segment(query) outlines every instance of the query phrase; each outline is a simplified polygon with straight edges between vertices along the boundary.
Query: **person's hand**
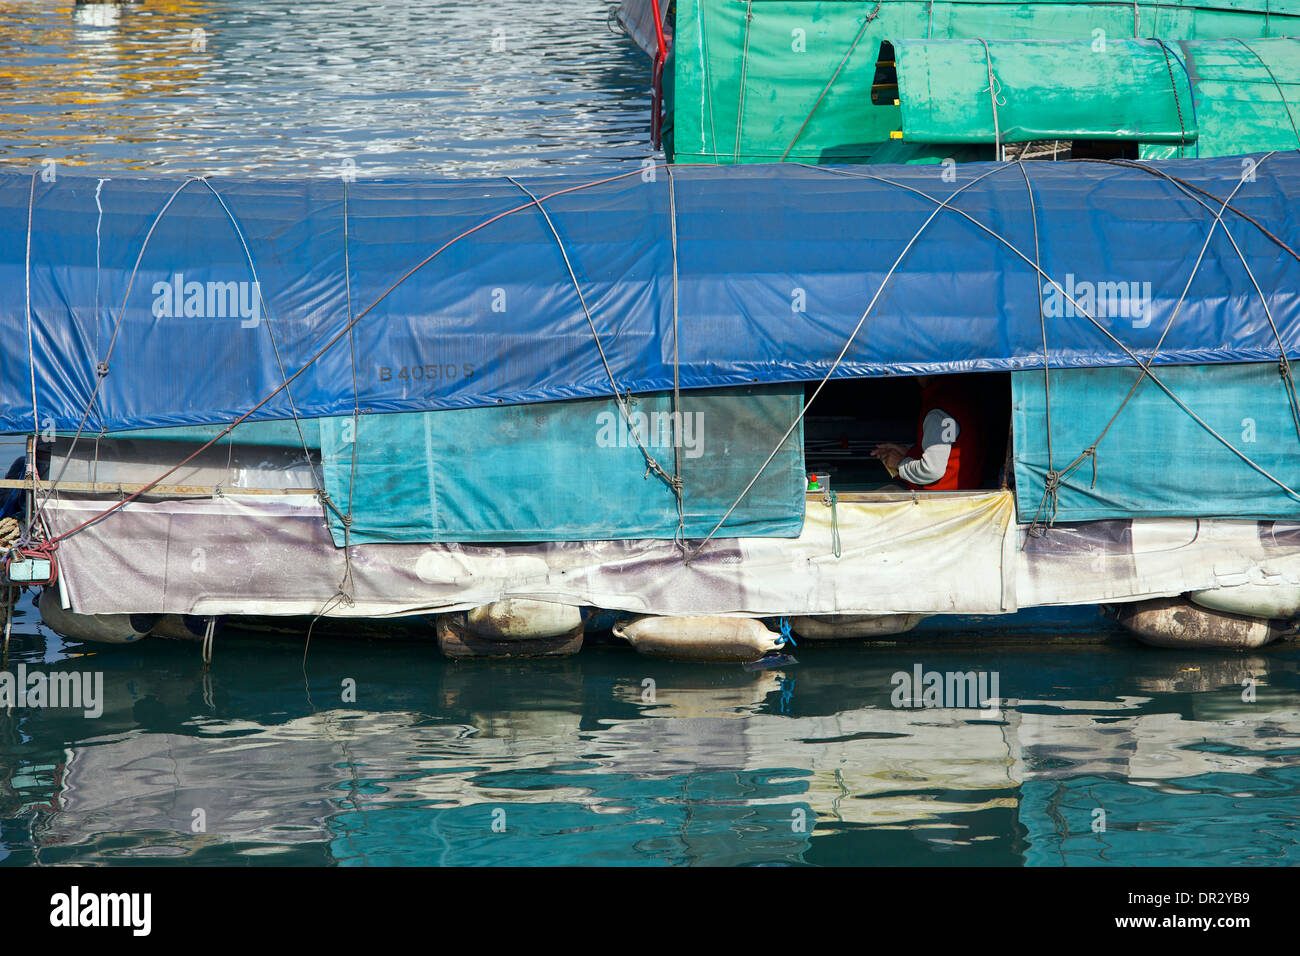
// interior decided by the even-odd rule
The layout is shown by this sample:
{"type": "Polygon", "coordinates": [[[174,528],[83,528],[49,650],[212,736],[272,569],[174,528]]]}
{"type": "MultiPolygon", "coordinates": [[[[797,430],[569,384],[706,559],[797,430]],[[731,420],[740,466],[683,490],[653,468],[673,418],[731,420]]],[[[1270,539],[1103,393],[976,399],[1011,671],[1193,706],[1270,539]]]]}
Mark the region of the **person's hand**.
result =
{"type": "Polygon", "coordinates": [[[907,451],[901,444],[893,443],[883,443],[871,451],[872,456],[881,461],[891,477],[897,477],[899,464],[907,457],[907,451]]]}
{"type": "Polygon", "coordinates": [[[895,450],[901,452],[907,451],[904,446],[898,443],[889,442],[879,444],[871,451],[871,455],[876,458],[883,460],[884,456],[888,451],[895,450]]]}
{"type": "Polygon", "coordinates": [[[901,449],[889,449],[884,455],[881,460],[891,477],[897,477],[899,472],[899,467],[901,463],[907,456],[905,451],[901,449]]]}

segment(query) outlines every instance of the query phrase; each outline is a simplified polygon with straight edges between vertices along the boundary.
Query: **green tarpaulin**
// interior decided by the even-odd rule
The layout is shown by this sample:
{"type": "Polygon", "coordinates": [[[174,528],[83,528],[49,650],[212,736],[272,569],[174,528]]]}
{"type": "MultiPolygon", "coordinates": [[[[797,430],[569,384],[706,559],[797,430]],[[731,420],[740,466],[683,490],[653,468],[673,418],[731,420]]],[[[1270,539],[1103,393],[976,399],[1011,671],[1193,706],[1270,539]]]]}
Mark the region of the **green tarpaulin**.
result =
{"type": "Polygon", "coordinates": [[[902,135],[907,143],[994,143],[1014,143],[1041,140],[1126,140],[1142,144],[1140,155],[1147,158],[1227,155],[1300,146],[1294,112],[1300,109],[1300,39],[1168,41],[1127,39],[1104,41],[1028,41],[906,40],[893,43],[902,114],[902,135]],[[996,114],[989,79],[991,69],[994,80],[996,114]]]}
{"type": "MultiPolygon", "coordinates": [[[[673,537],[679,526],[675,497],[665,481],[647,471],[645,459],[613,398],[361,417],[354,435],[351,418],[320,419],[324,482],[333,502],[345,513],[351,500],[351,543],[406,541],[492,542],[673,537]]],[[[681,396],[680,456],[686,537],[705,537],[760,468],[802,409],[803,386],[791,385],[685,391],[681,396]]],[[[727,536],[797,536],[802,528],[805,484],[802,428],[797,427],[722,528],[727,536]]],[[[674,468],[671,394],[636,396],[629,415],[648,450],[670,475],[674,468]]],[[[331,530],[337,545],[345,541],[343,522],[331,513],[331,530]]]]}
{"type": "Polygon", "coordinates": [[[1300,40],[1284,39],[1250,41],[1235,39],[1170,44],[1171,53],[1181,57],[1192,82],[1196,120],[1200,135],[1196,141],[1185,146],[1144,144],[1140,152],[1142,159],[1223,155],[1279,149],[1294,149],[1300,146],[1300,40]]]}
{"type": "MultiPolygon", "coordinates": [[[[771,162],[781,160],[817,163],[873,161],[901,122],[888,76],[876,76],[882,41],[909,39],[1087,40],[1159,37],[1167,41],[1236,37],[1251,41],[1265,37],[1300,35],[1300,0],[1167,0],[1159,4],[1084,3],[1067,0],[933,0],[889,0],[880,4],[842,0],[677,0],[671,94],[671,149],[677,163],[771,162]]],[[[891,151],[891,161],[935,161],[944,158],[931,148],[891,151]]]]}
{"type": "MultiPolygon", "coordinates": [[[[319,428],[315,419],[302,419],[297,423],[291,420],[241,423],[217,443],[222,447],[232,444],[295,448],[314,451],[320,448],[319,428]]],[[[227,426],[215,425],[200,425],[137,430],[105,433],[104,438],[142,439],[179,442],[201,446],[222,434],[227,426]]],[[[82,440],[93,440],[97,433],[91,429],[82,432],[82,440]]],[[[72,432],[65,437],[72,437],[72,432]]]]}
{"type": "Polygon", "coordinates": [[[1137,368],[1057,369],[1050,371],[1050,465],[1045,379],[1042,370],[1012,373],[1016,498],[1021,522],[1051,518],[1051,503],[1043,499],[1048,467],[1062,473],[1085,450],[1096,444],[1095,462],[1088,458],[1061,480],[1055,515],[1057,522],[1145,516],[1300,517],[1300,499],[1286,492],[1277,481],[1300,493],[1300,439],[1277,363],[1158,367],[1155,374],[1186,409],[1148,377],[1120,411],[1125,396],[1141,374],[1137,368]]]}
{"type": "Polygon", "coordinates": [[[1196,140],[1196,126],[1188,75],[1165,42],[1145,40],[1112,41],[1095,45],[1089,41],[1028,41],[906,40],[893,43],[901,106],[903,139],[910,143],[1012,143],[1074,138],[1172,143],[1196,140]]]}

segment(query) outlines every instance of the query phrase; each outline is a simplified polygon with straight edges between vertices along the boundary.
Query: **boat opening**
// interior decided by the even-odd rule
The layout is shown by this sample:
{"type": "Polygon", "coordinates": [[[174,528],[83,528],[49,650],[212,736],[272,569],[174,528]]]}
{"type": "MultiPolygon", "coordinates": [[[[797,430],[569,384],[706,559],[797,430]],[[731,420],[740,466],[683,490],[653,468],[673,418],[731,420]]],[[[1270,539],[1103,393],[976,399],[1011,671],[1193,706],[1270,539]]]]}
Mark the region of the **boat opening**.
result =
{"type": "MultiPolygon", "coordinates": [[[[810,478],[809,493],[831,491],[857,495],[888,494],[902,490],[963,491],[1006,488],[1011,388],[1010,373],[982,373],[940,376],[861,379],[828,382],[811,406],[805,420],[805,465],[810,478]],[[906,482],[907,476],[917,479],[929,476],[923,470],[904,464],[901,476],[878,450],[897,446],[907,458],[921,463],[929,438],[975,458],[978,464],[943,480],[906,482]]],[[[805,402],[810,402],[817,383],[807,385],[805,402]]],[[[948,472],[946,457],[940,472],[948,472]]]]}

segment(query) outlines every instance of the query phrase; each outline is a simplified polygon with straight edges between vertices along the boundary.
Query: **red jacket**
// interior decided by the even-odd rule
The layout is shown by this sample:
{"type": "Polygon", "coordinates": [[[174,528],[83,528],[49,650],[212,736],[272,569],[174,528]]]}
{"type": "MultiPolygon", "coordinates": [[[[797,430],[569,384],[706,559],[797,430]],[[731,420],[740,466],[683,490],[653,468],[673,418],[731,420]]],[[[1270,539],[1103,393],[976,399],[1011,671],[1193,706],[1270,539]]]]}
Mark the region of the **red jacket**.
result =
{"type": "Polygon", "coordinates": [[[920,414],[918,419],[916,443],[907,456],[919,459],[922,454],[924,419],[931,410],[940,409],[957,421],[958,435],[953,443],[945,472],[937,481],[928,485],[917,485],[906,482],[914,490],[967,490],[980,488],[983,480],[987,451],[980,402],[967,375],[936,376],[922,389],[920,414]]]}

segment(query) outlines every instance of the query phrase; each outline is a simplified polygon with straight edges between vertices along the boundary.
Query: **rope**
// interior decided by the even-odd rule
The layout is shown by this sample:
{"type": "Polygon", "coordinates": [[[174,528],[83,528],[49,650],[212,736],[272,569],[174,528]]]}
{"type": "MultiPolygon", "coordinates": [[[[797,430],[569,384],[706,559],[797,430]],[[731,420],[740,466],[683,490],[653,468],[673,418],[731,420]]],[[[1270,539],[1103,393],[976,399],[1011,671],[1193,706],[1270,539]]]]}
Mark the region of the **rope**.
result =
{"type": "Polygon", "coordinates": [[[93,314],[95,321],[95,354],[98,355],[100,350],[99,329],[99,320],[101,268],[101,249],[102,243],[101,232],[103,213],[101,198],[102,186],[111,179],[106,178],[99,178],[96,185],[95,198],[97,210],[96,237],[96,270],[95,293],[93,314]]]}
{"type": "MultiPolygon", "coordinates": [[[[1159,351],[1186,297],[1215,229],[1220,227],[1236,253],[1260,300],[1279,350],[1279,372],[1282,377],[1294,423],[1300,438],[1300,400],[1297,396],[1288,355],[1270,307],[1254,274],[1227,224],[1222,221],[1222,214],[1230,205],[1231,200],[1245,182],[1244,178],[1239,181],[1227,198],[1222,201],[1217,213],[1202,200],[1189,194],[1191,198],[1216,216],[1200,254],[1173,313],[1144,368],[1144,373],[1133,386],[1120,407],[1121,412],[1145,376],[1145,371],[1159,351]]],[[[1256,163],[1255,169],[1273,155],[1275,151],[1270,151],[1256,163]]],[[[1176,180],[1175,185],[1182,188],[1176,180]]]]}
{"type": "Polygon", "coordinates": [[[338,587],[339,593],[349,597],[354,585],[352,570],[350,537],[353,520],[354,493],[357,464],[357,449],[359,441],[359,388],[354,333],[352,327],[353,308],[350,281],[349,204],[350,191],[347,177],[342,177],[343,191],[343,220],[345,287],[349,320],[348,332],[352,374],[354,404],[347,514],[343,517],[345,570],[338,587]]]}
{"type": "Polygon", "coordinates": [[[322,608],[313,619],[308,628],[305,641],[302,662],[304,680],[306,680],[306,663],[314,628],[321,618],[340,606],[354,607],[354,602],[350,596],[340,590],[324,602],[322,608]]]}
{"type": "MultiPolygon", "coordinates": [[[[1181,106],[1181,102],[1172,68],[1169,52],[1164,41],[1157,38],[1156,42],[1160,45],[1166,64],[1168,76],[1180,126],[1180,152],[1187,142],[1186,128],[1181,106]]],[[[1189,83],[1189,95],[1190,93],[1190,81],[1189,83]]]]}
{"type": "MultiPolygon", "coordinates": [[[[148,245],[159,222],[180,193],[192,183],[200,180],[197,176],[187,179],[174,190],[152,220],[146,234],[128,279],[121,306],[118,313],[104,358],[97,363],[95,384],[79,422],[63,464],[50,489],[53,494],[65,474],[90,414],[95,405],[98,393],[110,370],[110,362],[124,317],[131,289],[148,245]]],[[[97,206],[99,191],[97,187],[97,206]]]]}
{"type": "MultiPolygon", "coordinates": [[[[1192,283],[1198,273],[1215,231],[1222,223],[1221,216],[1223,211],[1222,206],[1209,230],[1178,300],[1151,354],[1145,363],[1139,361],[1142,372],[1096,439],[1062,471],[1058,472],[1052,466],[1051,457],[1049,452],[1049,467],[1044,479],[1044,495],[1030,525],[1029,533],[1036,536],[1040,533],[1039,522],[1045,507],[1051,508],[1047,526],[1053,526],[1058,508],[1059,489],[1061,482],[1086,460],[1091,459],[1093,469],[1092,488],[1097,483],[1096,449],[1139,388],[1181,310],[1192,283]]],[[[1231,200],[1244,181],[1240,179],[1233,191],[1223,202],[1223,208],[1231,200]]]]}
{"type": "Polygon", "coordinates": [[[716,164],[719,157],[712,94],[711,72],[707,53],[708,47],[703,4],[698,4],[696,9],[697,19],[697,27],[700,37],[700,64],[704,82],[705,96],[701,102],[701,153],[706,151],[704,142],[705,110],[707,104],[709,139],[710,152],[716,164]]]}
{"type": "Polygon", "coordinates": [[[682,419],[680,393],[679,330],[679,297],[678,238],[674,175],[671,165],[666,167],[669,190],[669,211],[672,259],[672,318],[673,340],[673,384],[674,474],[672,483],[678,516],[678,524],[674,536],[675,543],[681,550],[685,551],[684,486],[681,469],[682,419]]]}
{"type": "MultiPolygon", "coordinates": [[[[1189,104],[1191,109],[1192,120],[1193,126],[1199,130],[1199,121],[1197,113],[1196,102],[1191,75],[1186,61],[1190,58],[1190,54],[1182,41],[1178,41],[1182,53],[1181,57],[1177,52],[1172,54],[1173,58],[1183,70],[1187,86],[1189,104]]],[[[1200,140],[1198,131],[1198,137],[1195,143],[1195,156],[1199,158],[1200,154],[1200,140]]],[[[1162,48],[1166,46],[1165,41],[1156,38],[1156,42],[1160,43],[1162,48]]],[[[1166,50],[1166,57],[1170,55],[1166,50]]]]}
{"type": "Polygon", "coordinates": [[[210,666],[213,658],[213,650],[214,636],[216,620],[216,616],[208,616],[205,632],[202,640],[201,651],[202,661],[205,669],[210,666]]]}
{"type": "Polygon", "coordinates": [[[782,616],[779,621],[780,637],[778,641],[779,646],[783,649],[786,647],[798,647],[792,633],[792,626],[788,617],[782,616]]]}
{"type": "Polygon", "coordinates": [[[988,92],[990,96],[995,138],[995,160],[1002,163],[1004,156],[1001,142],[998,109],[998,105],[1006,105],[1005,99],[1000,99],[1001,87],[995,76],[991,61],[991,53],[987,41],[980,39],[986,54],[986,63],[989,86],[980,92],[988,92]]]}
{"type": "Polygon", "coordinates": [[[796,133],[780,157],[779,162],[784,162],[804,131],[844,67],[852,55],[866,31],[867,26],[878,17],[882,0],[877,0],[873,9],[867,14],[850,46],[804,119],[796,133]]]}
{"type": "Polygon", "coordinates": [[[526,194],[541,213],[559,249],[589,326],[603,366],[614,394],[615,399],[629,427],[629,431],[646,460],[647,466],[646,476],[653,472],[665,481],[677,496],[681,494],[681,477],[670,475],[649,452],[627,410],[627,399],[621,394],[596,327],[564,243],[545,208],[534,194],[511,176],[504,177],[526,194]]]}
{"type": "MultiPolygon", "coordinates": [[[[114,504],[47,542],[50,547],[110,515],[147,493],[151,488],[161,483],[204,451],[223,439],[237,426],[248,419],[271,401],[293,381],[311,367],[332,348],[357,324],[379,305],[384,299],[409,278],[451,246],[472,234],[508,216],[530,208],[535,204],[530,202],[505,210],[486,219],[452,237],[406,271],[343,328],[322,345],[304,364],[301,368],[226,427],[217,435],[164,473],[114,504]]],[[[542,201],[642,174],[643,170],[639,169],[621,173],[558,190],[540,198],[542,201]]]]}
{"type": "MultiPolygon", "coordinates": [[[[1050,380],[1050,354],[1047,338],[1046,322],[1043,298],[1039,290],[1039,281],[1035,275],[1035,296],[1038,306],[1043,347],[1044,374],[1045,422],[1048,468],[1048,475],[1055,475],[1052,433],[1050,380]]],[[[1030,209],[1034,240],[1034,265],[1036,272],[1041,273],[1041,254],[1035,195],[1023,159],[1016,161],[1025,182],[1030,209]]],[[[1047,499],[1045,490],[1043,501],[1039,505],[1040,512],[1047,499]]],[[[1055,514],[1055,501],[1053,497],[1053,518],[1055,514]]],[[[1031,523],[1031,534],[1036,525],[1031,523]]]]}
{"type": "Polygon", "coordinates": [[[835,558],[838,559],[842,556],[842,548],[837,509],[838,497],[837,492],[830,490],[827,497],[831,511],[832,552],[835,558]]]}
{"type": "MultiPolygon", "coordinates": [[[[1143,162],[1121,159],[1090,158],[1075,161],[1121,166],[1137,170],[1167,180],[1189,195],[1194,192],[1218,203],[1223,202],[1219,197],[1181,178],[1143,162]]],[[[1249,214],[1228,203],[1225,208],[1255,226],[1257,230],[1298,262],[1300,262],[1300,254],[1278,236],[1249,214]]],[[[1202,207],[1209,208],[1202,202],[1202,207]]],[[[1258,162],[1254,168],[1258,168],[1258,162]]]]}
{"type": "MultiPolygon", "coordinates": [[[[1040,269],[1014,244],[969,214],[949,204],[951,198],[942,202],[909,185],[877,176],[834,167],[808,167],[830,174],[869,178],[916,194],[937,205],[936,212],[945,207],[962,217],[996,240],[1029,265],[1033,267],[1063,295],[1066,300],[1098,330],[1128,355],[1161,390],[1197,423],[1250,467],[1293,498],[1300,500],[1300,494],[1277,478],[1238,449],[1186,405],[1149,367],[1143,366],[1142,360],[1061,287],[1057,282],[1040,269]]],[[[1095,454],[1095,444],[1081,455],[1080,460],[1095,454]]],[[[1094,460],[1094,485],[1096,479],[1094,460]]]]}
{"type": "Polygon", "coordinates": [[[752,0],[747,0],[746,6],[744,34],[738,96],[738,100],[734,144],[733,162],[739,162],[747,72],[750,32],[750,27],[753,19],[752,6],[752,0]]]}
{"type": "MultiPolygon", "coordinates": [[[[836,370],[878,301],[890,279],[909,251],[943,208],[947,208],[949,203],[967,189],[992,175],[1002,167],[995,166],[952,192],[926,219],[907,243],[887,272],[854,329],[845,342],[834,362],[794,420],[751,479],[714,527],[689,556],[688,562],[700,553],[744,498],[799,424],[836,370]]],[[[808,166],[813,170],[839,171],[833,167],[808,166]]]]}
{"type": "Polygon", "coordinates": [[[39,436],[40,431],[37,401],[32,314],[31,307],[31,245],[34,208],[34,191],[37,173],[33,173],[31,178],[26,239],[25,268],[25,305],[30,373],[33,423],[33,434],[39,436]]]}
{"type": "Polygon", "coordinates": [[[258,295],[268,335],[285,388],[285,392],[304,453],[304,458],[312,474],[315,487],[323,490],[323,483],[315,467],[291,390],[287,378],[285,369],[273,328],[272,316],[263,296],[254,261],[241,228],[238,222],[224,200],[205,177],[202,181],[222,207],[234,228],[243,248],[258,295]]]}
{"type": "Polygon", "coordinates": [[[0,662],[0,670],[7,670],[14,608],[19,588],[4,585],[5,594],[0,612],[4,617],[3,644],[3,658],[0,662]]]}

